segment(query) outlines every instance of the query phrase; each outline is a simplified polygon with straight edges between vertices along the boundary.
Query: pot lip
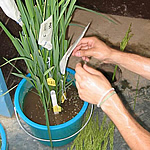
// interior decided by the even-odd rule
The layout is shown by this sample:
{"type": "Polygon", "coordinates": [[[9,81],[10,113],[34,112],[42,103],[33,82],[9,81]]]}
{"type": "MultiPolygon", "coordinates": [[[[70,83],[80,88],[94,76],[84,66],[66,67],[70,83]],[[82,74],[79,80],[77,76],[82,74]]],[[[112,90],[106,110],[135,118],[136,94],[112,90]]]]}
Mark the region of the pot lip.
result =
{"type": "Polygon", "coordinates": [[[2,141],[2,144],[1,149],[6,149],[6,144],[7,140],[6,142],[6,136],[5,131],[1,123],[0,124],[0,133],[2,141]]]}
{"type": "MultiPolygon", "coordinates": [[[[14,100],[14,104],[17,112],[22,119],[29,125],[35,128],[41,129],[43,130],[47,130],[47,126],[45,125],[41,125],[32,121],[26,117],[22,110],[21,109],[19,103],[19,93],[24,83],[28,81],[27,80],[23,78],[20,82],[16,90],[14,100]]],[[[61,129],[66,127],[72,124],[81,118],[84,113],[86,110],[88,106],[88,102],[84,102],[83,106],[80,111],[75,117],[68,121],[62,124],[51,126],[50,127],[51,130],[61,129]]],[[[67,71],[73,74],[75,74],[75,71],[69,68],[67,68],[67,71]]]]}

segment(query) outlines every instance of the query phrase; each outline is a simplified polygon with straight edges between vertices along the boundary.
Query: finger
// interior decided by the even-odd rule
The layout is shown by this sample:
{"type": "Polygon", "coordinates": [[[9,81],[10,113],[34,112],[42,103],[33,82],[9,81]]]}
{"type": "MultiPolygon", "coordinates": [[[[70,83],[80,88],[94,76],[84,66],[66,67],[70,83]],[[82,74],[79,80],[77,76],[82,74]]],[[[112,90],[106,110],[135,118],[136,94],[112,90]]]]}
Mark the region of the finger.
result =
{"type": "Polygon", "coordinates": [[[81,50],[84,49],[82,50],[86,50],[90,47],[86,44],[82,45],[80,45],[75,48],[72,53],[73,56],[76,56],[76,53],[81,50]]]}
{"type": "Polygon", "coordinates": [[[85,61],[86,59],[85,55],[83,58],[82,56],[82,60],[85,61]]]}
{"type": "Polygon", "coordinates": [[[94,41],[90,38],[88,37],[86,38],[82,38],[76,47],[73,51],[72,55],[75,56],[75,54],[78,50],[83,49],[87,48],[85,49],[90,48],[92,48],[93,44],[94,41]]]}
{"type": "Polygon", "coordinates": [[[79,91],[80,88],[78,82],[76,80],[75,84],[76,82],[76,86],[79,91]]]}
{"type": "Polygon", "coordinates": [[[74,56],[78,57],[82,57],[86,56],[89,57],[94,56],[94,52],[93,54],[94,50],[95,49],[91,48],[89,49],[80,49],[74,53],[74,56]]]}
{"type": "Polygon", "coordinates": [[[90,46],[88,46],[88,42],[86,42],[83,38],[78,44],[73,51],[72,55],[74,56],[77,51],[81,49],[86,49],[90,46]]]}
{"type": "Polygon", "coordinates": [[[82,67],[81,64],[82,63],[77,63],[75,68],[75,72],[78,73],[80,71],[80,67],[82,67]]]}
{"type": "Polygon", "coordinates": [[[82,48],[80,47],[82,46],[78,46],[73,50],[72,55],[75,56],[75,53],[82,48]]]}
{"type": "Polygon", "coordinates": [[[79,47],[82,49],[86,48],[87,47],[88,49],[88,46],[89,48],[88,43],[81,43],[81,44],[76,46],[76,48],[80,48],[79,47]]]}
{"type": "Polygon", "coordinates": [[[90,58],[89,57],[85,57],[85,61],[88,62],[90,61],[90,58]]]}
{"type": "Polygon", "coordinates": [[[82,45],[90,43],[89,42],[89,38],[85,37],[86,38],[82,38],[78,44],[78,45],[82,45]]]}
{"type": "Polygon", "coordinates": [[[81,49],[89,49],[89,46],[87,45],[83,46],[81,46],[81,49]]]}
{"type": "Polygon", "coordinates": [[[88,57],[82,57],[82,60],[86,62],[89,62],[90,60],[90,58],[88,57]]]}
{"type": "Polygon", "coordinates": [[[81,80],[81,78],[78,73],[75,73],[75,77],[76,81],[80,82],[81,80]]]}
{"type": "Polygon", "coordinates": [[[86,65],[83,65],[83,67],[87,72],[91,74],[96,75],[102,76],[103,74],[99,71],[97,71],[97,70],[90,67],[86,65]]]}
{"type": "Polygon", "coordinates": [[[92,45],[94,41],[93,40],[91,37],[85,37],[81,39],[78,45],[85,44],[85,43],[89,45],[90,47],[92,45]]]}
{"type": "Polygon", "coordinates": [[[78,63],[76,66],[75,70],[77,74],[81,77],[83,77],[87,75],[87,73],[83,68],[81,64],[82,63],[78,63]]]}
{"type": "Polygon", "coordinates": [[[78,63],[77,62],[76,67],[82,67],[81,63],[78,63]]]}
{"type": "Polygon", "coordinates": [[[83,58],[82,56],[82,60],[88,62],[90,61],[90,57],[88,57],[84,56],[83,58]]]}

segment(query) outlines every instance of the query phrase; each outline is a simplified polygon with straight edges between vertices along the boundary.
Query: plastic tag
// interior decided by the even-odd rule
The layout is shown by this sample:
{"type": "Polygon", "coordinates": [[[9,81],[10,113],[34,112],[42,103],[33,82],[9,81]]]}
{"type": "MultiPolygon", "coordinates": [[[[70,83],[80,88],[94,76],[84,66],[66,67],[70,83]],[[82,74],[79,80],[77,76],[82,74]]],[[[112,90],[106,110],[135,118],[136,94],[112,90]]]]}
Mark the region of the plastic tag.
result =
{"type": "Polygon", "coordinates": [[[52,78],[48,78],[47,81],[48,85],[52,86],[56,86],[55,80],[52,78]]]}
{"type": "Polygon", "coordinates": [[[61,112],[61,107],[57,105],[53,107],[53,110],[54,114],[59,114],[57,113],[61,112]]]}
{"type": "Polygon", "coordinates": [[[42,55],[40,50],[38,50],[39,54],[42,55]]]}
{"type": "Polygon", "coordinates": [[[31,53],[30,56],[33,61],[33,57],[31,53]]]}
{"type": "Polygon", "coordinates": [[[48,19],[43,22],[40,27],[39,37],[38,44],[49,50],[53,49],[52,48],[51,40],[52,34],[52,29],[53,31],[52,26],[52,14],[48,19]]]}
{"type": "Polygon", "coordinates": [[[70,47],[67,51],[63,57],[60,62],[60,68],[61,74],[63,74],[64,76],[65,72],[68,59],[70,56],[75,47],[76,47],[85,34],[90,24],[90,22],[85,28],[83,32],[82,33],[74,43],[74,44],[70,46],[70,47]]]}
{"type": "Polygon", "coordinates": [[[3,10],[7,16],[14,20],[15,20],[21,27],[23,23],[22,22],[20,15],[20,13],[16,4],[14,0],[0,0],[0,6],[3,10]]]}
{"type": "Polygon", "coordinates": [[[64,102],[67,98],[66,97],[66,92],[62,94],[61,98],[61,102],[64,103],[64,102]]]}
{"type": "Polygon", "coordinates": [[[62,107],[58,106],[57,101],[56,94],[54,90],[52,90],[50,94],[51,94],[52,103],[53,107],[54,114],[59,114],[57,113],[61,112],[61,108],[62,107]]]}

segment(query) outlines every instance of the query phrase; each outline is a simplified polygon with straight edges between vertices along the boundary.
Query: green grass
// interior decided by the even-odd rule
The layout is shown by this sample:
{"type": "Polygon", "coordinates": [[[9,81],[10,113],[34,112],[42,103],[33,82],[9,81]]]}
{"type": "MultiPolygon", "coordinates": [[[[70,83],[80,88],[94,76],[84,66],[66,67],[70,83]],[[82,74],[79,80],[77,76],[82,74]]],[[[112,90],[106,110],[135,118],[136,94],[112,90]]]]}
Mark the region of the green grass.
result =
{"type": "MultiPolygon", "coordinates": [[[[105,115],[104,115],[101,123],[99,123],[99,119],[98,113],[95,115],[93,115],[87,126],[82,130],[74,141],[72,145],[68,150],[101,150],[105,150],[109,147],[112,150],[113,150],[113,145],[114,127],[115,127],[113,123],[110,121],[109,121],[107,116],[105,115]]],[[[89,113],[88,112],[85,119],[86,121],[89,115],[89,113]]]]}

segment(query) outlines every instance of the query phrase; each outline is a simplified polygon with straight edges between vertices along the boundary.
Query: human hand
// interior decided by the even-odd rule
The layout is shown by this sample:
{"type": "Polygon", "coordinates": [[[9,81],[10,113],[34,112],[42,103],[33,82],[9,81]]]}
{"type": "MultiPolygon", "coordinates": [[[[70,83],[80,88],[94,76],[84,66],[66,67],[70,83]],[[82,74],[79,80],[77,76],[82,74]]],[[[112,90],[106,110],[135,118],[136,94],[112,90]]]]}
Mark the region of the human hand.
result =
{"type": "Polygon", "coordinates": [[[100,100],[100,99],[105,92],[112,88],[110,83],[109,82],[102,73],[92,68],[85,65],[82,67],[80,63],[78,64],[77,64],[75,69],[76,73],[75,75],[76,83],[76,84],[80,98],[83,100],[93,104],[98,104],[100,100]]]}
{"type": "Polygon", "coordinates": [[[91,56],[104,62],[107,62],[107,58],[108,60],[111,53],[112,49],[109,47],[103,42],[98,39],[99,38],[93,37],[86,37],[88,38],[83,38],[76,47],[73,52],[72,55],[78,57],[83,57],[81,58],[85,61],[89,61],[89,57],[91,57],[91,56]]]}

